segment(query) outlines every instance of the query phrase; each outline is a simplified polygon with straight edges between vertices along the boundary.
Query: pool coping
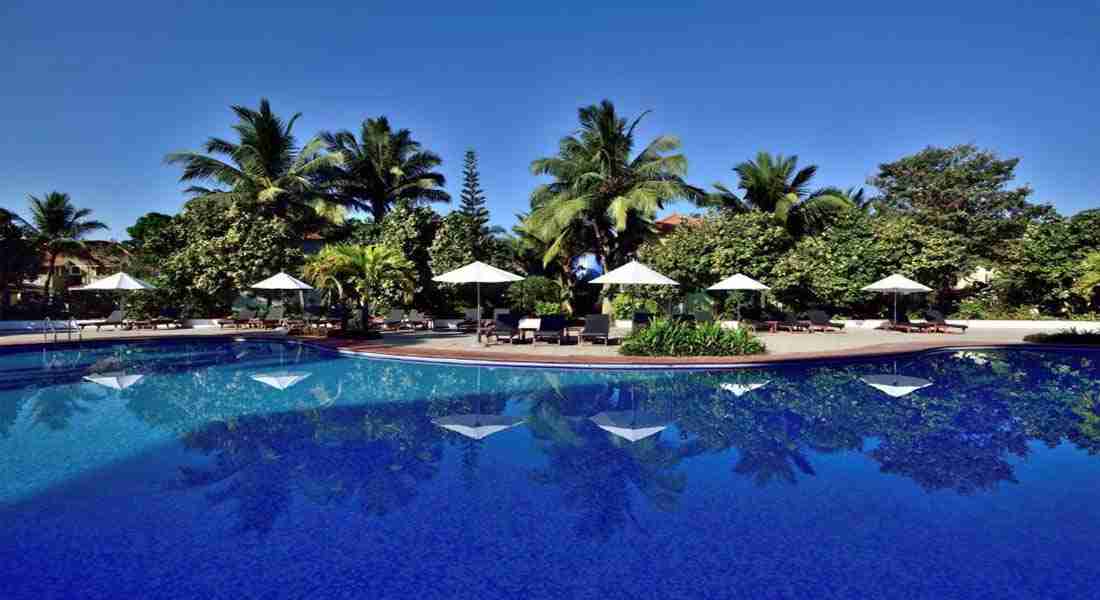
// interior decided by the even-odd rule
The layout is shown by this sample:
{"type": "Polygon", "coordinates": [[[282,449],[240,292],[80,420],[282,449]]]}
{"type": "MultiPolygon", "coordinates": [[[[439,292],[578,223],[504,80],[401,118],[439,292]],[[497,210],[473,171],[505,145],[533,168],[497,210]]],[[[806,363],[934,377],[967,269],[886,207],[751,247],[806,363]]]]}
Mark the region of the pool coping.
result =
{"type": "Polygon", "coordinates": [[[488,352],[430,349],[380,344],[376,341],[273,335],[269,332],[243,333],[235,335],[176,335],[168,337],[133,335],[114,338],[77,341],[33,342],[0,346],[0,354],[49,348],[60,349],[127,342],[170,342],[227,340],[238,341],[261,341],[293,343],[340,355],[418,363],[492,367],[625,370],[702,370],[762,367],[796,363],[800,364],[841,362],[861,359],[911,356],[949,351],[1020,349],[1076,351],[1087,350],[1100,351],[1097,346],[1065,344],[1041,344],[1029,342],[987,342],[947,339],[914,343],[878,344],[843,350],[726,357],[653,357],[613,356],[597,357],[580,355],[548,357],[520,353],[506,356],[488,352]]]}

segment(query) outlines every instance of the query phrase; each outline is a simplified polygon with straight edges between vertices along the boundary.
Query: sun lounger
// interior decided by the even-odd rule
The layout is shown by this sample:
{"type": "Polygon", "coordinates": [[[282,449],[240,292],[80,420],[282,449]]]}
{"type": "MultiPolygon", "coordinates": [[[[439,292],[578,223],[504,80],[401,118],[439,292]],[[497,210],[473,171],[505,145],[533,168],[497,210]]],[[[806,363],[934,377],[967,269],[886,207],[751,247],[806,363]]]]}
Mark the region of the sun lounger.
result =
{"type": "Polygon", "coordinates": [[[915,332],[919,333],[936,332],[937,330],[936,326],[931,323],[914,323],[910,322],[906,313],[899,313],[897,321],[888,321],[883,328],[890,330],[911,333],[915,332]]]}
{"type": "Polygon", "coordinates": [[[272,328],[281,325],[285,319],[286,308],[282,304],[271,308],[265,316],[256,320],[256,324],[260,327],[267,328],[272,328]]]}
{"type": "Polygon", "coordinates": [[[111,312],[109,316],[103,320],[87,322],[78,324],[82,331],[85,327],[94,326],[98,332],[103,326],[113,326],[117,329],[121,329],[124,324],[123,312],[120,310],[116,310],[111,312]]]}
{"type": "Polygon", "coordinates": [[[184,324],[180,316],[180,311],[177,309],[163,309],[158,316],[151,320],[154,329],[159,328],[159,326],[163,325],[170,329],[173,325],[177,328],[183,328],[184,324]]]}
{"type": "Polygon", "coordinates": [[[395,309],[390,311],[383,321],[383,327],[386,329],[390,329],[394,330],[399,329],[405,320],[405,310],[395,309]]]}
{"type": "Polygon", "coordinates": [[[815,331],[830,332],[842,332],[845,324],[832,322],[824,311],[818,310],[810,310],[805,313],[804,317],[809,323],[810,329],[815,331]]]}
{"type": "Polygon", "coordinates": [[[592,314],[586,316],[584,320],[584,327],[580,335],[579,343],[583,343],[586,338],[592,340],[592,344],[597,340],[602,339],[605,345],[609,343],[612,338],[610,334],[611,324],[609,315],[603,314],[592,314]]]}
{"type": "Polygon", "coordinates": [[[416,310],[411,310],[405,318],[405,324],[412,329],[423,328],[427,328],[429,323],[431,320],[430,316],[423,314],[416,310]]]}
{"type": "Polygon", "coordinates": [[[256,318],[256,314],[254,310],[250,309],[242,309],[237,314],[217,321],[220,328],[224,328],[230,326],[238,328],[248,325],[252,320],[256,318]]]}
{"type": "Polygon", "coordinates": [[[549,341],[555,341],[560,345],[563,341],[565,337],[566,320],[564,315],[551,315],[541,317],[539,327],[536,331],[533,338],[535,342],[540,340],[549,341]]]}
{"type": "Polygon", "coordinates": [[[956,333],[965,333],[968,328],[968,325],[958,324],[953,324],[947,323],[943,314],[936,310],[930,309],[925,311],[925,319],[931,324],[940,332],[945,333],[951,333],[953,329],[956,333]]]}
{"type": "Polygon", "coordinates": [[[778,320],[777,329],[795,332],[803,331],[810,332],[810,322],[807,320],[803,320],[797,319],[792,313],[783,313],[782,317],[778,320]]]}
{"type": "Polygon", "coordinates": [[[492,324],[485,333],[486,338],[493,337],[499,342],[506,342],[513,343],[518,339],[522,339],[522,333],[518,326],[518,319],[507,313],[497,315],[492,324]]]}

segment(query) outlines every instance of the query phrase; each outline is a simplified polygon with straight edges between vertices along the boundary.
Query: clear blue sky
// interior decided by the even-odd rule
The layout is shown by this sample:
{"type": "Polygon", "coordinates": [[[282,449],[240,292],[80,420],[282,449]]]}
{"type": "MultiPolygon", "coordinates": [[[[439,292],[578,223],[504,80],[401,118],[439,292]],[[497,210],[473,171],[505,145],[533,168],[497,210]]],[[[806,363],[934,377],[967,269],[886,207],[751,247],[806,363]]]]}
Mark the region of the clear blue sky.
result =
{"type": "Polygon", "coordinates": [[[576,107],[609,97],[628,116],[652,108],[640,131],[643,141],[663,132],[681,137],[695,184],[735,183],[730,167],[762,150],[792,154],[820,166],[819,185],[861,185],[879,164],[927,146],[971,142],[1023,160],[1017,175],[1036,189],[1035,200],[1050,202],[1065,214],[1100,205],[1100,3],[981,2],[861,3],[642,3],[550,2],[345,3],[213,2],[108,2],[50,3],[7,0],[0,4],[0,205],[24,212],[27,194],[61,189],[109,224],[115,237],[146,211],[177,212],[184,200],[176,168],[161,163],[166,152],[198,148],[207,137],[229,135],[229,104],[255,105],[268,96],[279,113],[303,112],[297,130],[302,140],[323,129],[354,128],[364,117],[384,114],[444,158],[449,190],[457,196],[463,149],[476,148],[494,222],[510,227],[537,181],[527,170],[531,159],[554,152],[558,139],[575,127],[576,107]]]}

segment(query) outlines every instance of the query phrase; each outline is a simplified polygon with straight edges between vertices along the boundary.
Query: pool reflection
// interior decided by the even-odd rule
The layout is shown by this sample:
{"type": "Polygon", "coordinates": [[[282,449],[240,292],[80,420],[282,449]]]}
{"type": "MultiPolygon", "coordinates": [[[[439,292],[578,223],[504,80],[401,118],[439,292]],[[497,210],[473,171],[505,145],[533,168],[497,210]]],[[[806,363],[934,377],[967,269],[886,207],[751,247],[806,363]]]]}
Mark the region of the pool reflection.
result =
{"type": "Polygon", "coordinates": [[[103,404],[105,395],[118,400],[146,427],[171,434],[197,460],[177,466],[179,490],[202,489],[211,506],[234,506],[239,532],[269,533],[294,503],[353,506],[364,515],[385,516],[410,506],[423,488],[456,478],[472,489],[488,456],[493,467],[521,469],[528,482],[551,490],[581,536],[604,541],[620,530],[646,532],[637,510],[676,511],[691,485],[691,461],[707,456],[718,457],[733,475],[760,486],[793,485],[819,474],[815,464],[830,455],[851,455],[874,461],[881,473],[903,477],[930,492],[945,490],[964,495],[995,492],[1001,485],[1017,483],[1014,464],[1042,448],[1067,443],[1092,455],[1100,450],[1100,376],[1094,354],[1009,351],[942,353],[920,358],[718,372],[601,372],[476,368],[346,359],[277,343],[108,348],[45,358],[32,385],[8,389],[0,413],[0,436],[21,436],[28,444],[45,431],[62,431],[103,404]]]}

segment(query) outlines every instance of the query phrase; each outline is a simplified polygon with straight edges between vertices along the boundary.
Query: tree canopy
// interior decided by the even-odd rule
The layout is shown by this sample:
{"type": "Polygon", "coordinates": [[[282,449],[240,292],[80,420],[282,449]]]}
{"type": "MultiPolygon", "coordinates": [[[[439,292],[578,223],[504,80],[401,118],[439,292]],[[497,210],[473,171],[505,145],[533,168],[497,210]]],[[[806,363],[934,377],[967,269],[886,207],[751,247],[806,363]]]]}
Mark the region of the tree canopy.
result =
{"type": "Polygon", "coordinates": [[[1032,204],[1027,200],[1033,191],[1027,186],[1011,187],[1019,159],[999,159],[995,153],[967,144],[945,148],[929,147],[915,154],[879,166],[879,172],[867,182],[879,190],[875,200],[882,210],[912,215],[921,222],[962,236],[968,252],[968,259],[1004,260],[1004,242],[1022,236],[1029,223],[1053,215],[1053,210],[1049,206],[1032,204]]]}

